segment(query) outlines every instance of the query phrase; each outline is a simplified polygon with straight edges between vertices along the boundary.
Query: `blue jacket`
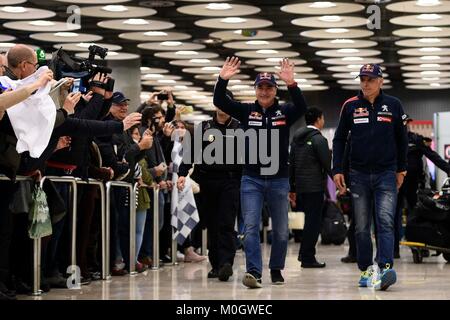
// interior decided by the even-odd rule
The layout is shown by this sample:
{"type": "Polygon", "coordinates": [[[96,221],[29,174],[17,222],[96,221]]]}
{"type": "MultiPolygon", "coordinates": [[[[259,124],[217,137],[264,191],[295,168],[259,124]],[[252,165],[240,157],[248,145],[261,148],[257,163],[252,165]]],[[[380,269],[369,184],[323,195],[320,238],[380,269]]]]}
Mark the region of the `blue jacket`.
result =
{"type": "Polygon", "coordinates": [[[289,178],[289,173],[288,168],[289,130],[290,126],[296,122],[301,116],[305,114],[307,106],[300,88],[296,86],[288,88],[293,103],[281,104],[276,99],[274,104],[265,110],[257,102],[253,103],[240,103],[229,98],[226,94],[226,88],[229,81],[219,78],[215,86],[213,104],[227,114],[240,121],[242,130],[254,129],[258,133],[267,130],[267,141],[259,141],[259,135],[257,143],[258,153],[261,146],[271,152],[261,152],[265,155],[268,154],[273,158],[271,141],[271,132],[275,130],[279,132],[278,146],[279,154],[279,168],[276,174],[272,175],[265,175],[261,174],[261,168],[269,168],[271,164],[265,164],[261,163],[259,155],[250,155],[257,157],[257,163],[249,163],[249,153],[251,149],[248,142],[245,145],[245,152],[246,156],[243,174],[255,177],[263,176],[271,178],[289,178]]]}
{"type": "Polygon", "coordinates": [[[399,172],[406,171],[407,165],[407,154],[408,144],[407,131],[404,122],[406,116],[400,101],[396,98],[385,94],[381,91],[379,96],[375,100],[373,105],[367,100],[363,96],[361,92],[356,96],[347,100],[342,107],[341,114],[338,127],[333,140],[333,174],[343,173],[343,155],[349,131],[351,131],[350,148],[350,168],[365,173],[379,173],[388,170],[399,172]]]}

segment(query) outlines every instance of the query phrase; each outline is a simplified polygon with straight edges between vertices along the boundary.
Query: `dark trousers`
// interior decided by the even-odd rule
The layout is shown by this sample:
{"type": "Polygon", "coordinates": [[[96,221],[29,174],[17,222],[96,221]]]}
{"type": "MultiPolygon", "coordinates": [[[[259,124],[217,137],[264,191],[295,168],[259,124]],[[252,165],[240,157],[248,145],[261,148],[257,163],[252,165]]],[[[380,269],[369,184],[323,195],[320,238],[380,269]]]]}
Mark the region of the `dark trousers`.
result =
{"type": "MultiPolygon", "coordinates": [[[[83,185],[78,188],[82,192],[78,206],[77,237],[77,263],[81,270],[82,276],[87,277],[88,273],[87,250],[90,239],[90,236],[93,218],[95,211],[96,198],[98,198],[98,187],[94,185],[83,185]]],[[[97,211],[96,214],[100,214],[97,211]]]]}
{"type": "Polygon", "coordinates": [[[10,248],[13,230],[13,215],[8,208],[14,189],[13,183],[6,181],[0,181],[0,249],[0,282],[7,282],[9,275],[10,266],[9,251],[10,248]]]}
{"type": "Polygon", "coordinates": [[[305,215],[305,223],[303,231],[303,237],[301,245],[299,252],[299,256],[302,262],[308,263],[315,262],[315,255],[316,251],[315,248],[318,238],[320,231],[322,219],[322,214],[324,202],[324,192],[300,193],[299,195],[304,209],[305,215]]]}
{"type": "Polygon", "coordinates": [[[114,188],[115,200],[115,204],[118,216],[116,217],[118,218],[117,223],[118,223],[117,228],[121,253],[125,264],[125,268],[129,270],[130,264],[130,204],[129,193],[127,189],[121,188],[114,188]]]}
{"type": "Polygon", "coordinates": [[[405,179],[403,184],[399,190],[398,195],[396,211],[394,223],[395,238],[394,239],[394,252],[399,252],[399,243],[401,239],[402,235],[402,217],[403,209],[406,205],[408,215],[412,211],[417,203],[417,193],[419,185],[419,175],[415,173],[408,173],[405,179]]]}
{"type": "Polygon", "coordinates": [[[218,269],[226,263],[233,265],[236,249],[236,238],[237,234],[234,228],[239,207],[239,202],[240,182],[238,179],[226,178],[216,178],[214,179],[201,179],[199,182],[201,187],[202,209],[205,217],[208,236],[208,257],[213,269],[218,269]]]}
{"type": "Polygon", "coordinates": [[[349,248],[348,255],[356,258],[357,253],[356,251],[356,247],[355,228],[355,222],[353,214],[350,220],[350,223],[349,228],[347,233],[347,237],[349,245],[349,248]]]}

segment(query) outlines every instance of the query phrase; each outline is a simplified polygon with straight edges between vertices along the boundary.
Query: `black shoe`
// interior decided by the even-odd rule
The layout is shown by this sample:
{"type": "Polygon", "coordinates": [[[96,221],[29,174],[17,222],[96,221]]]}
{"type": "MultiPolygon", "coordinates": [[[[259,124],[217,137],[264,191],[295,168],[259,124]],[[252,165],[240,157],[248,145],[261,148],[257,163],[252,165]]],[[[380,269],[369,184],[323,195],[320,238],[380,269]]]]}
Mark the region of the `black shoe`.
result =
{"type": "Polygon", "coordinates": [[[16,296],[14,296],[16,295],[11,293],[5,292],[1,292],[0,290],[0,301],[6,301],[17,300],[16,296]]]}
{"type": "Polygon", "coordinates": [[[80,285],[89,285],[91,282],[91,278],[89,277],[85,277],[81,276],[80,279],[80,285]]]}
{"type": "Polygon", "coordinates": [[[45,280],[47,279],[43,278],[42,277],[40,285],[40,289],[45,293],[49,292],[51,289],[50,284],[45,280]]]}
{"type": "Polygon", "coordinates": [[[219,269],[218,276],[219,280],[222,281],[228,281],[229,277],[233,275],[233,271],[232,267],[230,263],[226,263],[219,269]]]}
{"type": "Polygon", "coordinates": [[[346,263],[356,263],[357,261],[356,257],[349,255],[346,256],[342,258],[341,257],[341,262],[346,263]]]}
{"type": "Polygon", "coordinates": [[[15,279],[14,284],[16,294],[25,294],[27,295],[32,293],[32,290],[30,285],[19,279],[15,279]]]}
{"type": "Polygon", "coordinates": [[[216,269],[211,269],[213,270],[210,270],[207,277],[211,279],[213,278],[217,278],[219,277],[218,272],[216,269]]]}
{"type": "Polygon", "coordinates": [[[54,276],[46,278],[46,282],[50,285],[51,288],[60,288],[67,289],[67,279],[65,278],[60,274],[59,274],[54,275],[54,276]]]}
{"type": "Polygon", "coordinates": [[[16,300],[16,296],[14,291],[9,290],[3,282],[0,282],[0,301],[5,301],[16,300]]]}
{"type": "Polygon", "coordinates": [[[284,283],[284,279],[282,275],[280,270],[271,270],[271,278],[272,284],[279,285],[285,284],[284,283]]]}
{"type": "Polygon", "coordinates": [[[90,272],[90,277],[92,281],[95,281],[102,280],[102,276],[100,271],[99,273],[98,271],[96,272],[90,272]]]}
{"type": "Polygon", "coordinates": [[[302,262],[301,267],[304,268],[324,268],[326,265],[326,263],[321,263],[317,261],[315,261],[310,263],[304,262],[302,262]]]}

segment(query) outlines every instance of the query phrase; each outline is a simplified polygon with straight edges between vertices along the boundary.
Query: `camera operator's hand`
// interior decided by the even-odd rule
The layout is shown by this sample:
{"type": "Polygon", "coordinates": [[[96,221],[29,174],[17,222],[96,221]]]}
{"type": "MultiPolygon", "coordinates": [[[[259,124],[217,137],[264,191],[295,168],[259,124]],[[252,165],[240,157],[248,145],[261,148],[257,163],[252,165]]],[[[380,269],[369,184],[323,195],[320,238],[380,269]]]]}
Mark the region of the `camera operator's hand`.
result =
{"type": "Polygon", "coordinates": [[[128,130],[128,129],[137,124],[140,124],[142,116],[142,114],[135,112],[127,116],[122,122],[124,127],[124,131],[128,130]]]}
{"type": "Polygon", "coordinates": [[[93,78],[91,82],[91,85],[90,90],[94,92],[95,93],[105,96],[106,91],[104,88],[98,87],[95,84],[95,82],[99,82],[104,84],[105,86],[108,80],[108,79],[106,75],[99,73],[97,73],[93,78]]]}
{"type": "Polygon", "coordinates": [[[93,95],[93,93],[94,92],[90,91],[89,92],[83,95],[82,96],[83,99],[87,102],[88,102],[92,99],[93,95]]]}
{"type": "Polygon", "coordinates": [[[163,133],[165,136],[170,137],[172,134],[175,128],[174,127],[171,123],[165,123],[163,129],[163,133]]]}
{"type": "MultiPolygon", "coordinates": [[[[105,94],[104,96],[105,100],[107,100],[111,99],[113,95],[113,91],[109,91],[105,90],[105,94]]],[[[110,81],[111,78],[109,77],[107,77],[107,82],[110,81]]]]}
{"type": "Polygon", "coordinates": [[[66,82],[61,86],[60,91],[61,93],[68,92],[72,86],[74,82],[74,78],[72,78],[66,77],[67,82],[66,82]]]}
{"type": "Polygon", "coordinates": [[[138,145],[141,151],[142,150],[146,150],[151,148],[153,144],[153,138],[152,134],[150,130],[146,130],[143,134],[142,138],[138,145]]]}
{"type": "Polygon", "coordinates": [[[63,109],[67,111],[68,114],[73,114],[74,112],[75,107],[81,98],[82,94],[79,92],[75,93],[71,92],[73,93],[69,93],[65,100],[63,107],[63,109]]]}
{"type": "Polygon", "coordinates": [[[47,85],[47,83],[53,79],[53,72],[50,70],[48,70],[43,73],[42,74],[37,81],[36,81],[31,85],[32,91],[38,90],[38,89],[47,85]]]}

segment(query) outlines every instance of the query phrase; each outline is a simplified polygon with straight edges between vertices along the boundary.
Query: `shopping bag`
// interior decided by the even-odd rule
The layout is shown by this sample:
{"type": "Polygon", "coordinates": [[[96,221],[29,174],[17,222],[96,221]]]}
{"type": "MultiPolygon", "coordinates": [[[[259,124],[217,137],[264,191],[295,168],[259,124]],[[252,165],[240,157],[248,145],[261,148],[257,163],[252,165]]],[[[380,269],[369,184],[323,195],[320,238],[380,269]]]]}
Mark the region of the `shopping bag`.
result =
{"type": "Polygon", "coordinates": [[[288,221],[289,229],[299,230],[303,230],[305,221],[304,212],[289,211],[288,214],[288,221]]]}
{"type": "Polygon", "coordinates": [[[36,187],[33,193],[32,197],[32,201],[31,208],[29,214],[29,225],[28,234],[31,239],[36,239],[44,237],[52,234],[52,226],[49,211],[46,195],[42,188],[36,187]]]}

